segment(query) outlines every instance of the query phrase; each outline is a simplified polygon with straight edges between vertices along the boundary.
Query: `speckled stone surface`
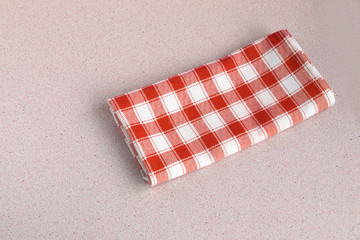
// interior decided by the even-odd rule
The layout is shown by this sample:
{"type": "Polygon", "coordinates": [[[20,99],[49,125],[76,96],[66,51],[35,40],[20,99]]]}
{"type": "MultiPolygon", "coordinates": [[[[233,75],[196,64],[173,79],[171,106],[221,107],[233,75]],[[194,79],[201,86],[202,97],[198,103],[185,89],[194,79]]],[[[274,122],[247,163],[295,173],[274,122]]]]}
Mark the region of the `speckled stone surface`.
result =
{"type": "Polygon", "coordinates": [[[236,238],[263,239],[360,239],[360,123],[359,85],[360,53],[360,2],[356,0],[342,1],[247,1],[2,1],[0,5],[0,121],[0,239],[232,239],[236,238]],[[283,28],[289,29],[333,89],[337,98],[335,106],[280,134],[206,168],[152,188],[142,180],[136,164],[119,132],[108,108],[105,99],[158,81],[221,57],[267,34],[283,28]]]}

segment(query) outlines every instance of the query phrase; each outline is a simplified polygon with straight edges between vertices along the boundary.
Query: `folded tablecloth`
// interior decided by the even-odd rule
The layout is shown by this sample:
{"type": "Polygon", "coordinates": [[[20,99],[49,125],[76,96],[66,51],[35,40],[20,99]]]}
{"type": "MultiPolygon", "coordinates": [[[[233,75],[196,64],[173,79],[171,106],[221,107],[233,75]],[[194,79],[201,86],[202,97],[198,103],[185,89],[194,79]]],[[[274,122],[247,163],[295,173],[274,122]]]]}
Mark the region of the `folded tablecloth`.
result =
{"type": "Polygon", "coordinates": [[[256,41],[249,45],[234,52],[223,58],[134,91],[109,99],[108,102],[114,118],[139,166],[144,178],[152,185],[169,180],[213,163],[225,157],[238,152],[302,121],[327,108],[335,103],[334,95],[328,84],[307,57],[300,46],[287,30],[281,30],[256,41]]]}

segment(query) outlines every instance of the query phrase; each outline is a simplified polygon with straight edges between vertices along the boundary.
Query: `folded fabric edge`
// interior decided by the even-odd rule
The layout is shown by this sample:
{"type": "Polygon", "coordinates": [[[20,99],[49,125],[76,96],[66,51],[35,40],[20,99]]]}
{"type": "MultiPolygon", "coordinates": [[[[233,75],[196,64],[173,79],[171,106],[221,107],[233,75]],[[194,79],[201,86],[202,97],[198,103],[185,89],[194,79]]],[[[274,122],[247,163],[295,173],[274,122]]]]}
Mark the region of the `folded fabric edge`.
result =
{"type": "MultiPolygon", "coordinates": [[[[292,47],[294,52],[298,51],[301,53],[300,57],[302,56],[306,61],[304,62],[308,62],[307,68],[310,72],[313,77],[314,81],[318,79],[322,81],[322,84],[328,88],[328,91],[325,92],[326,99],[328,104],[328,108],[335,104],[335,97],[334,93],[329,85],[322,75],[308,57],[302,48],[296,40],[289,32],[288,30],[281,30],[278,32],[282,31],[286,31],[289,37],[288,41],[292,47]]],[[[317,113],[321,112],[322,111],[318,111],[317,113]]]]}
{"type": "Polygon", "coordinates": [[[156,182],[148,175],[149,171],[146,166],[143,162],[141,157],[141,154],[139,150],[131,136],[125,128],[125,124],[121,116],[118,116],[117,107],[116,109],[114,98],[110,98],[106,100],[112,115],[116,123],[118,128],[123,136],[124,139],[128,147],[138,166],[143,179],[147,182],[151,184],[152,186],[156,185],[156,182]]]}

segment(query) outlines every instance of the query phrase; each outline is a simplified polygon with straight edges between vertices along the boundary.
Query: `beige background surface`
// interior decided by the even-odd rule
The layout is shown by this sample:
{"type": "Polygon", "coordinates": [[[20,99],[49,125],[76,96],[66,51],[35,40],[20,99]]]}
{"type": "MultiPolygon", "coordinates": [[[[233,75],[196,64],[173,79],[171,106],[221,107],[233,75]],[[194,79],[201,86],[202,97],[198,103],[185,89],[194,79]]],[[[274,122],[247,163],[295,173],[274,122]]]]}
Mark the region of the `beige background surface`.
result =
{"type": "Polygon", "coordinates": [[[360,239],[360,123],[359,85],[360,65],[360,0],[334,1],[204,1],[2,1],[0,3],[0,110],[0,239],[232,239],[236,238],[263,239],[360,239]],[[333,89],[337,100],[335,106],[284,132],[215,164],[167,183],[152,188],[143,181],[106,105],[105,99],[158,81],[221,57],[267,34],[283,28],[289,29],[333,89]]]}

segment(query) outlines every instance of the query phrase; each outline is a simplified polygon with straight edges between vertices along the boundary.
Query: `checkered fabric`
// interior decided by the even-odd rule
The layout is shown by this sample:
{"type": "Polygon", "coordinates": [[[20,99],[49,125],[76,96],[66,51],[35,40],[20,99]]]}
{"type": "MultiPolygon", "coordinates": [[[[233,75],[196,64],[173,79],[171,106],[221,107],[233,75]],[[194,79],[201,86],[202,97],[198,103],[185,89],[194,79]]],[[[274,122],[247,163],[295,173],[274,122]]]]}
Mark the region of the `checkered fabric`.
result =
{"type": "Polygon", "coordinates": [[[287,30],[280,30],[234,52],[228,56],[159,82],[114,98],[108,99],[108,103],[119,128],[122,132],[146,180],[153,185],[172,179],[213,163],[223,158],[240,151],[298,123],[327,108],[335,103],[334,94],[327,83],[307,57],[299,45],[287,30]]]}

